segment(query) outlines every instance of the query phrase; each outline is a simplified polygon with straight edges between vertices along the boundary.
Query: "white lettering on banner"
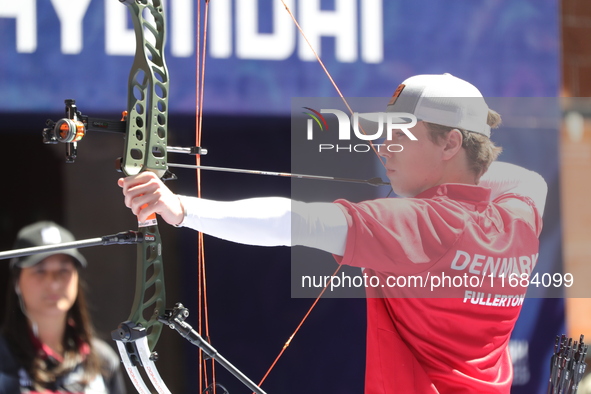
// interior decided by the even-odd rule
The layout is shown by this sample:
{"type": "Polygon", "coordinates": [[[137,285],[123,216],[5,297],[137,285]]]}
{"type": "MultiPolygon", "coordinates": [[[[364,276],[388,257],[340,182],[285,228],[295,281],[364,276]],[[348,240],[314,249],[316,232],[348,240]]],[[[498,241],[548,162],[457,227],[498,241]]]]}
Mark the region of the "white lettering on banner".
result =
{"type": "Polygon", "coordinates": [[[210,18],[211,22],[210,30],[211,34],[210,39],[210,53],[213,58],[229,58],[232,54],[232,9],[231,0],[217,0],[210,3],[210,18]]]}
{"type": "Polygon", "coordinates": [[[69,55],[74,55],[82,52],[82,39],[83,35],[82,28],[82,21],[90,3],[90,0],[50,0],[60,21],[61,35],[60,41],[62,53],[69,55]]]}
{"type": "Polygon", "coordinates": [[[362,60],[367,63],[380,63],[383,59],[383,15],[382,0],[362,0],[361,3],[362,7],[361,16],[361,27],[362,31],[361,38],[361,42],[362,60]]]}
{"type": "Polygon", "coordinates": [[[171,41],[171,55],[177,57],[189,57],[193,55],[194,49],[194,23],[193,0],[173,0],[170,8],[171,12],[171,19],[175,22],[170,24],[171,28],[170,34],[173,39],[171,41]]]}
{"type": "Polygon", "coordinates": [[[60,21],[61,31],[61,51],[65,54],[77,54],[81,52],[83,45],[82,39],[83,35],[82,23],[91,0],[50,0],[60,21]]]}
{"type": "MultiPolygon", "coordinates": [[[[131,56],[135,54],[135,49],[136,39],[133,27],[128,21],[128,11],[127,7],[122,7],[120,3],[112,1],[105,1],[105,50],[108,55],[118,55],[131,56]]],[[[193,4],[192,0],[163,0],[162,3],[166,10],[171,12],[171,20],[175,22],[170,24],[171,48],[171,54],[176,57],[189,57],[193,55],[194,51],[194,41],[193,4]],[[166,6],[170,2],[170,7],[166,6]]],[[[145,10],[143,16],[147,21],[154,22],[154,18],[148,10],[145,10]]],[[[149,38],[154,36],[150,34],[146,36],[149,38]]]]}
{"type": "MultiPolygon", "coordinates": [[[[295,27],[280,0],[272,0],[272,10],[263,9],[258,0],[218,0],[210,2],[209,23],[210,37],[209,54],[215,58],[230,58],[234,53],[233,45],[235,40],[235,56],[240,59],[283,60],[295,54],[303,61],[315,61],[314,56],[304,39],[299,36],[295,27]],[[259,32],[259,18],[262,14],[272,19],[272,32],[259,32]]],[[[321,0],[283,0],[297,17],[305,33],[318,54],[322,54],[321,41],[323,37],[335,38],[335,59],[340,62],[354,62],[360,60],[367,63],[380,63],[383,59],[383,0],[334,0],[334,10],[321,9],[321,0]]],[[[179,57],[194,56],[195,28],[193,0],[161,0],[170,18],[170,33],[167,37],[172,56],[179,57]]],[[[135,34],[128,18],[128,9],[119,2],[104,0],[105,54],[119,56],[133,56],[135,52],[135,34]]],[[[61,32],[61,51],[65,54],[79,54],[83,49],[84,36],[83,23],[92,0],[50,0],[59,19],[61,32]]],[[[14,18],[16,22],[16,48],[18,53],[34,53],[37,49],[37,0],[0,0],[0,18],[14,18]]],[[[144,15],[145,19],[153,18],[147,10],[144,15]]]]}
{"type": "Polygon", "coordinates": [[[104,1],[105,11],[105,50],[107,55],[121,55],[132,56],[135,52],[135,34],[133,28],[127,28],[127,8],[118,2],[112,1],[104,1]]]}
{"type": "MultiPolygon", "coordinates": [[[[328,11],[321,10],[321,0],[304,0],[299,2],[299,10],[300,24],[303,30],[306,34],[311,44],[320,56],[321,50],[321,37],[326,36],[335,37],[335,55],[336,59],[342,62],[353,62],[357,60],[357,45],[358,47],[357,35],[356,0],[334,0],[334,10],[328,11]]],[[[300,40],[298,50],[300,59],[310,61],[316,60],[313,54],[305,41],[300,40]]]]}
{"type": "Polygon", "coordinates": [[[16,50],[20,53],[32,53],[36,51],[37,47],[37,21],[36,0],[0,0],[0,18],[14,18],[16,21],[16,50]]]}
{"type": "MultiPolygon", "coordinates": [[[[335,0],[335,10],[320,10],[320,0],[296,0],[285,0],[286,4],[298,18],[302,28],[318,54],[322,54],[321,37],[334,37],[336,42],[335,58],[341,62],[353,62],[358,60],[358,35],[361,34],[361,59],[368,63],[380,63],[383,59],[383,0],[335,0]],[[360,13],[361,31],[359,31],[357,20],[360,13]]],[[[273,0],[273,33],[258,33],[258,20],[259,10],[258,0],[235,0],[236,12],[232,13],[232,0],[217,0],[210,3],[211,38],[210,55],[216,58],[229,58],[232,54],[232,15],[236,15],[236,39],[237,45],[236,54],[237,58],[252,59],[282,60],[291,56],[295,50],[297,31],[280,0],[273,0]]],[[[298,56],[302,61],[315,61],[314,56],[304,39],[300,38],[298,42],[298,56]]]]}
{"type": "MultiPolygon", "coordinates": [[[[238,58],[247,59],[258,59],[281,60],[287,59],[293,52],[295,48],[295,30],[287,12],[279,1],[274,1],[272,9],[273,29],[274,33],[258,33],[258,0],[239,0],[236,4],[237,31],[236,38],[236,52],[238,58]]],[[[289,8],[293,10],[294,4],[294,0],[284,0],[289,8]]]]}
{"type": "MultiPolygon", "coordinates": [[[[128,22],[128,11],[127,7],[121,7],[121,3],[105,1],[105,54],[112,55],[131,56],[135,54],[136,37],[132,24],[128,22]]],[[[187,34],[187,43],[182,40],[172,40],[171,53],[178,57],[186,57],[191,56],[193,52],[192,35],[193,26],[191,17],[183,16],[183,13],[192,14],[191,3],[184,0],[168,0],[172,3],[173,17],[182,17],[178,24],[188,23],[188,26],[181,26],[177,27],[176,19],[172,26],[172,34],[182,38],[181,33],[187,34]],[[179,12],[181,5],[190,7],[179,12]]],[[[141,16],[150,23],[154,23],[154,17],[146,8],[141,16]]],[[[155,37],[152,33],[145,36],[148,40],[152,39],[152,44],[155,45],[155,37]]],[[[168,12],[167,1],[163,0],[162,5],[168,12]]]]}
{"type": "Polygon", "coordinates": [[[451,265],[452,269],[461,271],[468,269],[468,272],[475,275],[480,275],[494,277],[501,277],[508,278],[512,274],[532,274],[540,254],[537,253],[530,256],[506,257],[495,257],[477,254],[471,255],[465,251],[457,250],[451,265]]]}

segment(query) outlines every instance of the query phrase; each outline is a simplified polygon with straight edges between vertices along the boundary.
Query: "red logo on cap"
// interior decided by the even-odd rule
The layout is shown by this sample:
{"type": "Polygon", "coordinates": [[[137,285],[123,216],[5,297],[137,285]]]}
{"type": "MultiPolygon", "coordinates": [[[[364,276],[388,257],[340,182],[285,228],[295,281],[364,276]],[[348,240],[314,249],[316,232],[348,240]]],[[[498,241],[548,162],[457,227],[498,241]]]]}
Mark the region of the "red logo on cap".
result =
{"type": "Polygon", "coordinates": [[[395,91],[388,104],[389,105],[393,105],[396,101],[405,87],[405,85],[401,83],[395,91]]]}

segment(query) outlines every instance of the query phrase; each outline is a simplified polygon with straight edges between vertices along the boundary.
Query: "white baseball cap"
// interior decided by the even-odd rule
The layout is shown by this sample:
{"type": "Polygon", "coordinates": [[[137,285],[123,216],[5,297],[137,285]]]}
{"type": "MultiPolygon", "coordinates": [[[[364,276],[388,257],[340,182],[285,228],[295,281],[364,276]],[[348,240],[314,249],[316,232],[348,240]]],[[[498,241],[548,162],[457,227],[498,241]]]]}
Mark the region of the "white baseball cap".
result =
{"type": "MultiPolygon", "coordinates": [[[[386,112],[407,113],[413,114],[420,121],[424,121],[450,127],[458,128],[477,133],[490,137],[491,129],[487,122],[489,109],[480,91],[472,84],[447,73],[439,75],[419,75],[408,78],[398,86],[387,107],[386,112]]],[[[383,113],[368,113],[360,114],[360,117],[374,122],[383,122],[384,117],[383,113]]],[[[400,122],[406,122],[403,117],[400,122]]]]}

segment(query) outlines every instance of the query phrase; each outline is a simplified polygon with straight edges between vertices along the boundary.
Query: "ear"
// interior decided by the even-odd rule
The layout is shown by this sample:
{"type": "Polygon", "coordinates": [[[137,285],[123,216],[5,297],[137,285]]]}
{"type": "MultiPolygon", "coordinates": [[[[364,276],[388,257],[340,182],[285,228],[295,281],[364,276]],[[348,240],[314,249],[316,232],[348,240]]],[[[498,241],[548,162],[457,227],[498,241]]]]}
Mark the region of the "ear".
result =
{"type": "Polygon", "coordinates": [[[443,148],[443,160],[449,160],[456,156],[462,147],[463,140],[463,136],[461,132],[457,129],[452,129],[446,136],[445,144],[443,148]]]}

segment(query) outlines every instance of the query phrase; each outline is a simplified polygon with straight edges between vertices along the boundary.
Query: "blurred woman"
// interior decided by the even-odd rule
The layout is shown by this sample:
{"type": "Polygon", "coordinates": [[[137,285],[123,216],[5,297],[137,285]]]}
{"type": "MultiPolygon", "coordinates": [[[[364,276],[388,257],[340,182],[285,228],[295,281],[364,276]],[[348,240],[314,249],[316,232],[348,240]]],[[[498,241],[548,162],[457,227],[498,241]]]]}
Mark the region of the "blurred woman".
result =
{"type": "MultiPolygon", "coordinates": [[[[123,394],[125,389],[117,355],[105,342],[95,338],[78,270],[86,266],[86,260],[75,248],[58,252],[43,253],[11,260],[6,313],[4,324],[0,333],[0,393],[6,394],[21,393],[48,393],[123,394]]],[[[39,222],[23,228],[18,234],[15,249],[74,241],[72,233],[52,222],[39,222]]]]}

